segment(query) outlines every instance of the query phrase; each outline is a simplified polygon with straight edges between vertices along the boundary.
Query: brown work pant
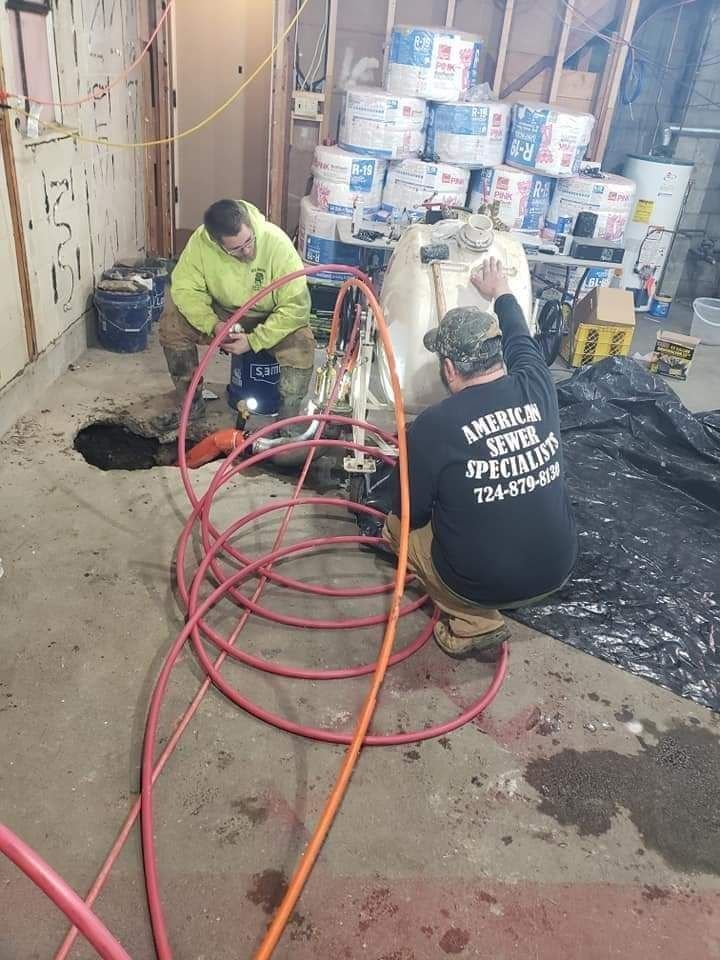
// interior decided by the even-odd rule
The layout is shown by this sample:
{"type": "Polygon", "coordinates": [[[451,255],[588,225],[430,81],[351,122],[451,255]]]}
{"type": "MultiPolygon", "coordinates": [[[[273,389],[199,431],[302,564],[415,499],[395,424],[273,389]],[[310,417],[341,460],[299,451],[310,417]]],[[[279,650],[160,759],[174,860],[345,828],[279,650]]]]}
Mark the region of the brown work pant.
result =
{"type": "MultiPolygon", "coordinates": [[[[437,606],[448,615],[450,632],[457,637],[465,638],[481,636],[486,633],[491,633],[503,624],[504,619],[498,610],[480,607],[454,593],[441,579],[434,567],[431,556],[433,537],[431,524],[410,531],[408,557],[408,565],[421,581],[427,593],[437,606]]],[[[400,520],[393,514],[388,514],[382,535],[397,554],[399,546],[400,520]]]]}
{"type": "MultiPolygon", "coordinates": [[[[313,334],[308,325],[291,333],[267,352],[275,356],[280,368],[278,387],[281,400],[279,414],[281,418],[296,415],[307,393],[313,371],[315,342],[313,334]]],[[[168,290],[166,294],[164,308],[159,325],[159,340],[162,347],[181,351],[189,347],[210,344],[213,338],[192,326],[179,311],[168,290]]],[[[251,332],[262,320],[255,318],[244,318],[241,322],[246,332],[251,332]]],[[[227,320],[232,312],[214,303],[213,310],[221,321],[227,320]]]]}

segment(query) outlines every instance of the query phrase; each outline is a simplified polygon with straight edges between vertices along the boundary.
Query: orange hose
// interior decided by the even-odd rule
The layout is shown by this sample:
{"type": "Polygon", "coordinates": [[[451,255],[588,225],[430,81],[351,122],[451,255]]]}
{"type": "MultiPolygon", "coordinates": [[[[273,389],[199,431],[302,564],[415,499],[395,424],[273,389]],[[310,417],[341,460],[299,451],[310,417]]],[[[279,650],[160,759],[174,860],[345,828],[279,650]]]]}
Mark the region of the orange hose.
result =
{"type": "Polygon", "coordinates": [[[350,289],[360,289],[373,313],[388,362],[395,404],[395,412],[398,436],[400,495],[400,531],[397,568],[389,615],[372,682],[361,709],[353,739],[347,750],[335,784],[327,800],[315,830],[303,854],[285,895],[255,955],[254,960],[267,960],[272,956],[305,885],[343,799],[374,713],[378,697],[392,651],[406,575],[409,537],[409,484],[405,419],[401,390],[392,345],[382,310],[370,287],[360,280],[350,278],[341,288],[333,317],[333,327],[343,298],[350,289]]]}
{"type": "Polygon", "coordinates": [[[227,455],[244,441],[245,437],[242,431],[230,428],[213,433],[206,437],[192,448],[187,454],[187,466],[194,469],[213,461],[222,455],[227,455]]]}

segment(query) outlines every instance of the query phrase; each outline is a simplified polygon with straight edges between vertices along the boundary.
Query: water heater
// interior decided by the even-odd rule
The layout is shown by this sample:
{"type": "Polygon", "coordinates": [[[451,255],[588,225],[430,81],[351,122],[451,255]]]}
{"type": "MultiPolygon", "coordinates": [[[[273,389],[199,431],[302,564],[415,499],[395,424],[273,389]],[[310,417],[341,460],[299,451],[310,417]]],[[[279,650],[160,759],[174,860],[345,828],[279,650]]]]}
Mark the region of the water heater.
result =
{"type": "Polygon", "coordinates": [[[649,298],[645,283],[648,278],[659,283],[681,215],[693,168],[692,162],[632,154],[626,160],[623,171],[624,176],[635,182],[637,187],[633,209],[625,230],[625,255],[623,263],[624,285],[634,293],[636,309],[647,310],[649,298]]]}

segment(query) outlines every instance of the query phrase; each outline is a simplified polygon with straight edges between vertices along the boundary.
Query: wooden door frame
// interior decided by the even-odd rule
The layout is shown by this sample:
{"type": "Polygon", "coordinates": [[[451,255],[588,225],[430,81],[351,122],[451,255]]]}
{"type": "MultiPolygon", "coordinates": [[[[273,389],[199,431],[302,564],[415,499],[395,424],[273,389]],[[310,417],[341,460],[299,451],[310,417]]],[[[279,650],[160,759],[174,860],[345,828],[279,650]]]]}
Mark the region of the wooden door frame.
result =
{"type": "MultiPolygon", "coordinates": [[[[145,148],[145,182],[146,252],[170,258],[174,253],[175,217],[175,169],[173,143],[145,148]]],[[[144,140],[161,140],[172,136],[174,131],[173,89],[171,78],[173,13],[171,12],[151,46],[143,67],[143,112],[142,135],[144,140]]],[[[165,0],[137,0],[139,31],[147,39],[154,29],[165,8],[165,0]]]]}
{"type": "MultiPolygon", "coordinates": [[[[4,168],[14,243],[18,282],[20,291],[28,362],[34,361],[39,354],[37,333],[30,281],[30,274],[21,203],[20,189],[18,181],[13,142],[13,132],[10,111],[0,103],[0,151],[4,168]]],[[[2,53],[0,49],[0,90],[7,89],[2,53]]]]}

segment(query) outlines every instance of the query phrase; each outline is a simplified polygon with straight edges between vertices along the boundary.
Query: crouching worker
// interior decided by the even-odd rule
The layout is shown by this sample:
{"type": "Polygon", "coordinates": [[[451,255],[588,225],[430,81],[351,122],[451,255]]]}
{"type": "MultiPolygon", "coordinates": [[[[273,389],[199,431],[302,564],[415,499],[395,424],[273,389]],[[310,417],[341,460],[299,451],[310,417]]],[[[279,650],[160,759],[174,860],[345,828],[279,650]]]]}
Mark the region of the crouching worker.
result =
{"type": "MultiPolygon", "coordinates": [[[[208,345],[229,315],[261,289],[280,277],[302,269],[302,262],[289,237],[248,203],[223,198],[206,210],[203,224],[192,235],[173,272],[164,310],[160,320],[159,337],[175,389],[176,408],[157,425],[158,429],[168,431],[177,428],[182,403],[198,364],[198,345],[208,345]]],[[[307,392],[314,364],[314,338],[309,325],[310,297],[305,278],[300,278],[283,286],[261,300],[242,322],[243,331],[229,336],[223,344],[223,352],[239,355],[246,352],[266,350],[275,356],[279,367],[280,419],[296,415],[307,392]]],[[[201,383],[192,404],[191,420],[205,415],[201,383]]]]}
{"type": "MultiPolygon", "coordinates": [[[[529,331],[520,306],[510,291],[501,263],[491,258],[471,279],[482,296],[494,302],[496,316],[473,306],[450,309],[438,327],[425,334],[424,346],[439,356],[439,375],[451,396],[421,412],[408,430],[410,521],[409,564],[445,617],[436,624],[435,639],[449,656],[493,661],[510,633],[499,610],[529,605],[558,590],[568,578],[576,558],[576,532],[564,476],[556,392],[550,373],[529,331]]],[[[397,553],[399,538],[399,485],[396,480],[393,511],[388,515],[384,535],[397,553]]]]}

